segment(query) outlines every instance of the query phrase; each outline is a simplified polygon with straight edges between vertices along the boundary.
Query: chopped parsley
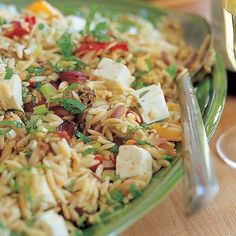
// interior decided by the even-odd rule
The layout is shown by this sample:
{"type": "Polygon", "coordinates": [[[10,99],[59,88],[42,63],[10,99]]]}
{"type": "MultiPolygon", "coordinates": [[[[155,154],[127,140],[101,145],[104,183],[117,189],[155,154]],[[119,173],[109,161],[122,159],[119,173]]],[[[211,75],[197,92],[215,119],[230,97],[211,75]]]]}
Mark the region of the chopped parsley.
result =
{"type": "Polygon", "coordinates": [[[172,65],[170,65],[166,68],[166,72],[173,78],[175,78],[177,70],[177,69],[176,65],[170,64],[172,65]]]}
{"type": "Polygon", "coordinates": [[[114,153],[118,153],[119,151],[119,146],[117,145],[115,145],[113,146],[108,150],[114,153]]]}
{"type": "Polygon", "coordinates": [[[162,159],[167,161],[170,162],[173,160],[173,157],[168,155],[166,155],[162,157],[162,159]]]}
{"type": "Polygon", "coordinates": [[[41,30],[43,30],[45,26],[45,24],[41,23],[38,25],[38,29],[41,30]]]}
{"type": "Polygon", "coordinates": [[[136,90],[140,89],[144,87],[145,87],[145,83],[141,81],[134,81],[131,86],[133,87],[131,88],[134,88],[136,90]]]}
{"type": "Polygon", "coordinates": [[[129,188],[129,192],[130,192],[133,198],[136,198],[140,196],[141,194],[141,192],[135,184],[131,184],[129,188]]]}
{"type": "Polygon", "coordinates": [[[91,139],[89,137],[78,131],[77,130],[75,136],[80,139],[80,140],[86,144],[87,143],[91,142],[91,139]]]}
{"type": "Polygon", "coordinates": [[[109,40],[109,36],[107,34],[108,26],[106,22],[101,22],[97,24],[93,32],[92,31],[93,36],[97,39],[98,42],[105,42],[109,40]]]}
{"type": "Polygon", "coordinates": [[[60,49],[65,58],[71,57],[73,55],[72,51],[73,49],[73,45],[71,39],[71,34],[67,32],[65,32],[61,37],[58,42],[58,46],[60,49]]]}
{"type": "Polygon", "coordinates": [[[44,67],[38,67],[30,66],[27,70],[28,72],[35,75],[35,76],[39,76],[43,74],[42,73],[46,70],[45,69],[44,67]]]}
{"type": "Polygon", "coordinates": [[[88,148],[87,150],[83,152],[84,155],[88,155],[93,153],[96,149],[94,148],[88,148]]]}
{"type": "Polygon", "coordinates": [[[95,17],[96,13],[98,9],[98,7],[94,5],[93,4],[90,8],[89,12],[87,16],[86,21],[85,32],[88,34],[90,34],[90,31],[91,25],[95,17]]]}
{"type": "Polygon", "coordinates": [[[10,125],[13,125],[17,128],[22,128],[22,123],[17,121],[13,121],[3,120],[4,121],[0,121],[0,125],[8,125],[6,126],[10,125]]]}
{"type": "Polygon", "coordinates": [[[124,195],[122,191],[118,190],[114,190],[111,192],[111,196],[113,200],[120,202],[122,202],[124,198],[124,195]]]}
{"type": "Polygon", "coordinates": [[[152,71],[153,69],[153,65],[150,59],[149,58],[145,60],[146,63],[148,68],[148,72],[152,71]]]}
{"type": "Polygon", "coordinates": [[[131,21],[127,19],[124,19],[119,21],[119,26],[118,24],[117,30],[121,33],[125,33],[129,31],[129,30],[133,28],[137,28],[137,26],[136,22],[131,21]]]}
{"type": "Polygon", "coordinates": [[[67,191],[72,192],[73,190],[73,186],[75,185],[76,179],[72,179],[74,180],[71,180],[68,186],[66,187],[67,191]]]}
{"type": "Polygon", "coordinates": [[[6,68],[6,73],[4,79],[6,80],[10,80],[12,78],[13,74],[13,69],[9,67],[6,68]]]}
{"type": "Polygon", "coordinates": [[[86,106],[82,103],[74,99],[63,99],[63,107],[72,114],[78,114],[83,112],[86,108],[86,106]]]}

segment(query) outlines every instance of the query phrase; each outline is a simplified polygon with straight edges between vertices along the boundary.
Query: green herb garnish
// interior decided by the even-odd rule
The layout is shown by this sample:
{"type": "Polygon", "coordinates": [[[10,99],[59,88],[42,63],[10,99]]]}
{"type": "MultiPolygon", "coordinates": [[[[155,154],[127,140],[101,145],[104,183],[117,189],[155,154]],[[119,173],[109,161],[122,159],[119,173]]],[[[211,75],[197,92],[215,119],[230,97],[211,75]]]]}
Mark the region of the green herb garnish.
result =
{"type": "Polygon", "coordinates": [[[6,68],[6,73],[4,79],[6,80],[10,80],[12,78],[13,74],[13,69],[9,67],[6,68]]]}
{"type": "Polygon", "coordinates": [[[26,157],[29,158],[30,158],[33,152],[33,151],[30,147],[25,154],[26,157]]]}
{"type": "Polygon", "coordinates": [[[58,42],[58,46],[60,49],[65,58],[71,57],[74,54],[72,53],[73,45],[71,39],[71,34],[67,32],[65,32],[61,37],[58,42]]]}
{"type": "Polygon", "coordinates": [[[79,114],[83,112],[86,108],[86,106],[82,103],[74,99],[63,99],[63,104],[64,108],[72,114],[79,114]]]}
{"type": "Polygon", "coordinates": [[[88,148],[87,150],[83,152],[84,155],[88,155],[93,153],[96,149],[94,148],[88,148]]]}
{"type": "Polygon", "coordinates": [[[130,29],[135,27],[136,29],[137,25],[135,22],[125,19],[120,21],[119,22],[119,26],[118,24],[117,30],[121,33],[125,33],[129,31],[130,29]]]}
{"type": "Polygon", "coordinates": [[[150,59],[149,58],[145,60],[146,63],[148,68],[148,72],[152,71],[153,69],[153,65],[150,59]]]}
{"type": "Polygon", "coordinates": [[[76,179],[72,179],[74,180],[71,180],[68,186],[66,187],[67,191],[72,192],[73,191],[73,187],[76,181],[76,179]]]}
{"type": "Polygon", "coordinates": [[[40,91],[47,100],[48,100],[52,97],[56,95],[57,95],[57,90],[54,86],[49,83],[47,83],[45,84],[40,87],[40,91]]]}
{"type": "Polygon", "coordinates": [[[87,143],[91,142],[91,139],[89,137],[78,131],[76,131],[75,136],[80,139],[80,140],[86,144],[87,143]]]}
{"type": "Polygon", "coordinates": [[[38,29],[41,30],[43,30],[45,26],[45,24],[41,23],[38,25],[38,29]]]}
{"type": "MultiPolygon", "coordinates": [[[[84,235],[82,231],[78,229],[75,229],[74,234],[73,232],[73,236],[83,236],[84,235]]],[[[79,221],[79,223],[80,223],[80,222],[79,221]]]]}
{"type": "Polygon", "coordinates": [[[108,37],[107,32],[108,26],[106,22],[101,22],[97,24],[93,32],[92,31],[93,36],[97,39],[98,42],[105,42],[109,40],[109,35],[108,37]]]}
{"type": "Polygon", "coordinates": [[[8,125],[6,126],[11,125],[13,125],[17,128],[22,128],[22,123],[21,123],[17,121],[12,121],[2,120],[4,121],[0,121],[0,125],[8,125]]]}
{"type": "Polygon", "coordinates": [[[86,32],[88,34],[90,34],[90,27],[93,21],[95,16],[98,9],[98,7],[94,5],[93,4],[90,8],[88,15],[86,19],[85,33],[86,32]]]}
{"type": "Polygon", "coordinates": [[[113,146],[108,150],[114,153],[118,153],[119,151],[119,146],[117,145],[115,145],[113,146]]]}
{"type": "Polygon", "coordinates": [[[173,157],[168,155],[166,155],[162,157],[162,159],[167,161],[170,162],[173,160],[173,157]]]}
{"type": "Polygon", "coordinates": [[[118,190],[113,190],[111,194],[112,199],[119,202],[122,202],[124,198],[124,195],[122,191],[118,190]]]}
{"type": "Polygon", "coordinates": [[[130,192],[133,198],[136,198],[140,196],[141,194],[141,192],[135,184],[131,184],[129,188],[129,192],[130,192]]]}
{"type": "Polygon", "coordinates": [[[166,68],[166,72],[173,78],[175,78],[177,70],[177,69],[176,65],[170,64],[172,65],[170,65],[166,68]]]}
{"type": "Polygon", "coordinates": [[[131,86],[133,87],[131,88],[134,88],[136,90],[143,88],[145,85],[145,83],[141,81],[134,81],[131,86]]]}
{"type": "Polygon", "coordinates": [[[37,115],[46,115],[50,112],[49,111],[45,105],[39,105],[41,106],[34,107],[34,114],[37,115]]]}
{"type": "Polygon", "coordinates": [[[40,76],[45,70],[45,68],[43,67],[38,67],[30,66],[27,70],[28,72],[35,75],[36,76],[40,76]]]}

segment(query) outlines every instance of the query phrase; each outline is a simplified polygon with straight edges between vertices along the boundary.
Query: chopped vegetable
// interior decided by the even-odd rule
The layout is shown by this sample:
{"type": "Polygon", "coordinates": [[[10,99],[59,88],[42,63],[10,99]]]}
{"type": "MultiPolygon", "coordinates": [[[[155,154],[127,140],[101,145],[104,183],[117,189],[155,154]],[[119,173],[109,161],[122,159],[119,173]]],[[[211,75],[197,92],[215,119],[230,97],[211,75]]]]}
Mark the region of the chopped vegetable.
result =
{"type": "Polygon", "coordinates": [[[118,190],[113,190],[111,194],[112,199],[116,200],[114,201],[122,202],[124,198],[124,195],[122,191],[118,190]]]}
{"type": "Polygon", "coordinates": [[[104,50],[109,44],[105,42],[102,43],[98,42],[91,42],[89,43],[82,43],[79,49],[79,52],[82,53],[86,53],[90,51],[94,51],[93,50],[95,51],[104,50]]]}
{"type": "Polygon", "coordinates": [[[119,151],[119,146],[117,145],[115,145],[113,146],[108,150],[114,153],[118,153],[119,151]]]}
{"type": "Polygon", "coordinates": [[[78,138],[83,142],[86,144],[87,143],[91,142],[91,139],[89,137],[78,131],[76,131],[76,134],[75,134],[77,138],[78,138]]]}
{"type": "Polygon", "coordinates": [[[58,130],[57,132],[56,130],[56,133],[59,137],[63,139],[63,138],[67,140],[66,141],[70,144],[71,144],[71,138],[69,134],[64,130],[62,131],[58,130]]]}
{"type": "Polygon", "coordinates": [[[135,184],[131,184],[129,188],[129,192],[130,192],[133,198],[136,198],[140,196],[141,194],[141,192],[135,184]]]}
{"type": "Polygon", "coordinates": [[[44,115],[48,114],[49,111],[48,110],[46,106],[44,105],[39,105],[41,106],[34,107],[34,114],[37,115],[44,115]]]}
{"type": "Polygon", "coordinates": [[[164,160],[168,160],[166,161],[171,162],[173,159],[173,157],[168,155],[166,155],[161,158],[164,160]]]}
{"type": "Polygon", "coordinates": [[[93,153],[96,149],[94,148],[88,148],[87,150],[83,152],[84,155],[88,155],[93,153]]]}
{"type": "Polygon", "coordinates": [[[175,141],[177,142],[182,140],[182,135],[180,130],[179,130],[168,128],[163,127],[156,123],[157,124],[153,124],[151,127],[157,131],[160,136],[161,137],[165,138],[169,141],[175,141]]]}
{"type": "Polygon", "coordinates": [[[118,43],[114,46],[109,49],[112,51],[119,50],[124,51],[128,51],[129,50],[128,47],[127,43],[123,42],[120,42],[118,43]]]}
{"type": "Polygon", "coordinates": [[[66,186],[67,191],[72,192],[73,190],[74,184],[75,186],[76,179],[72,179],[67,187],[66,186]]]}
{"type": "Polygon", "coordinates": [[[59,73],[59,80],[68,82],[70,84],[77,83],[81,84],[86,82],[85,81],[89,79],[89,77],[83,73],[78,71],[67,71],[65,72],[66,71],[59,73]]]}
{"type": "Polygon", "coordinates": [[[86,20],[85,32],[88,34],[90,34],[90,31],[91,25],[94,19],[96,13],[98,9],[97,6],[93,5],[90,7],[90,10],[86,20]]]}
{"type": "Polygon", "coordinates": [[[107,32],[108,26],[106,22],[101,22],[97,24],[93,32],[92,31],[93,36],[97,39],[98,42],[105,42],[109,40],[109,35],[108,37],[107,32]]]}
{"type": "Polygon", "coordinates": [[[174,65],[173,64],[169,65],[166,69],[166,72],[173,78],[175,78],[177,70],[177,67],[174,65]]]}
{"type": "Polygon", "coordinates": [[[73,236],[83,236],[84,235],[82,231],[78,229],[75,229],[74,234],[73,232],[73,236]]]}
{"type": "Polygon", "coordinates": [[[41,30],[43,30],[45,26],[45,24],[41,23],[38,25],[38,29],[41,30]]]}
{"type": "Polygon", "coordinates": [[[143,88],[145,85],[145,83],[141,81],[134,81],[132,84],[132,88],[134,88],[136,90],[143,88]]]}
{"type": "Polygon", "coordinates": [[[83,112],[86,108],[86,106],[82,103],[74,99],[65,99],[64,98],[63,103],[64,108],[72,114],[79,114],[83,112]]]}
{"type": "Polygon", "coordinates": [[[3,120],[4,121],[0,121],[0,125],[8,126],[9,125],[13,125],[17,128],[22,128],[22,123],[21,123],[17,121],[13,121],[3,120]]]}
{"type": "Polygon", "coordinates": [[[54,86],[53,86],[49,83],[47,83],[43,85],[40,87],[41,94],[42,93],[47,100],[48,100],[52,97],[56,95],[57,95],[57,91],[54,86]]]}
{"type": "Polygon", "coordinates": [[[58,42],[58,45],[61,51],[65,58],[71,57],[73,55],[72,48],[73,50],[73,45],[71,39],[71,34],[67,32],[65,32],[61,37],[58,42]]]}
{"type": "Polygon", "coordinates": [[[104,163],[105,158],[101,155],[96,155],[96,157],[94,159],[99,161],[99,163],[91,167],[90,169],[95,172],[99,165],[104,163]]]}
{"type": "Polygon", "coordinates": [[[39,0],[28,6],[27,7],[26,9],[36,14],[47,18],[51,18],[55,17],[56,18],[60,18],[61,16],[60,12],[55,8],[51,6],[48,2],[43,0],[39,0]]]}
{"type": "Polygon", "coordinates": [[[38,67],[30,66],[27,70],[28,72],[35,75],[36,76],[40,76],[45,70],[45,68],[43,67],[38,67]]]}
{"type": "Polygon", "coordinates": [[[6,80],[10,80],[12,78],[13,74],[13,69],[9,67],[6,68],[6,73],[4,79],[6,80]]]}

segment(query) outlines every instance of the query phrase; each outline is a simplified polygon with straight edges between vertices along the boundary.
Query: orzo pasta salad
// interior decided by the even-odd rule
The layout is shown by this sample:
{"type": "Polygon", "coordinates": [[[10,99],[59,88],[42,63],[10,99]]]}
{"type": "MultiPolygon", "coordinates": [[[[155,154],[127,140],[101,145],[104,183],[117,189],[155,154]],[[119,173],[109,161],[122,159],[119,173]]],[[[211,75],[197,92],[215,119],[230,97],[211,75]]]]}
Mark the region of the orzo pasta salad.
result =
{"type": "MultiPolygon", "coordinates": [[[[153,175],[162,168],[170,166],[176,155],[176,143],[181,141],[180,109],[175,81],[189,69],[193,71],[201,57],[201,50],[197,52],[185,44],[181,37],[181,26],[165,17],[155,24],[135,15],[102,15],[95,6],[76,16],[66,16],[44,1],[38,1],[19,11],[14,6],[6,6],[0,9],[0,235],[64,236],[71,235],[78,236],[83,234],[83,229],[100,222],[105,217],[120,207],[138,197],[149,183],[153,175]]],[[[210,62],[205,69],[210,70],[210,62]]]]}

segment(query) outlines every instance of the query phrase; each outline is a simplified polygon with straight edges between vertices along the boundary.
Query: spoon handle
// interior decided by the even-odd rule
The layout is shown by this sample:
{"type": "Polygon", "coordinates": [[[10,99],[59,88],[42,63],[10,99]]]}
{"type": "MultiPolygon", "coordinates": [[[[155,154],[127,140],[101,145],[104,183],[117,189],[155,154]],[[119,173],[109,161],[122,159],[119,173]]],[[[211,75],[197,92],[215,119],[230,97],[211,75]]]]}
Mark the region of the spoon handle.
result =
{"type": "Polygon", "coordinates": [[[184,179],[184,196],[186,213],[191,214],[195,212],[201,208],[209,202],[215,196],[219,189],[216,178],[214,172],[211,160],[209,147],[204,125],[202,119],[202,117],[198,102],[195,95],[190,76],[187,74],[180,78],[178,84],[179,96],[181,108],[181,116],[183,132],[183,154],[184,172],[185,170],[184,179]]]}

